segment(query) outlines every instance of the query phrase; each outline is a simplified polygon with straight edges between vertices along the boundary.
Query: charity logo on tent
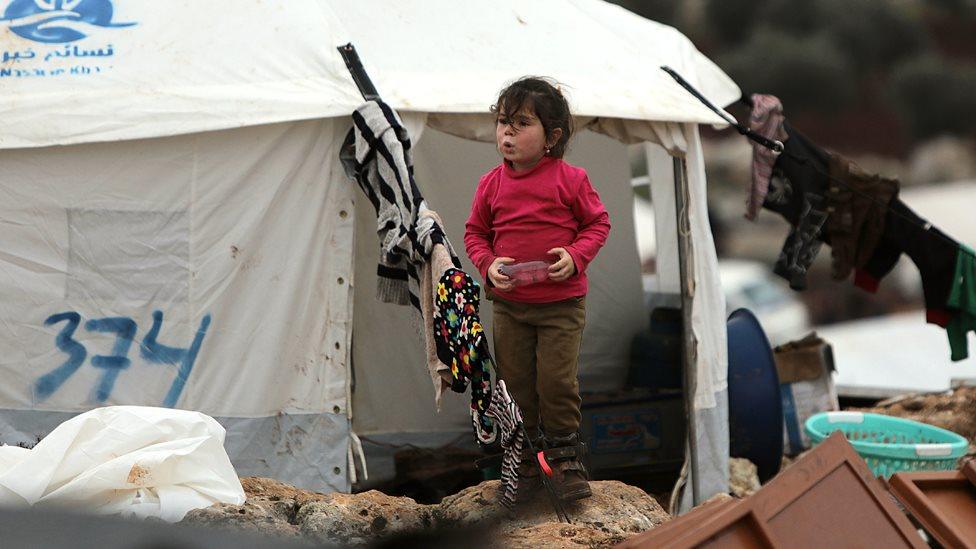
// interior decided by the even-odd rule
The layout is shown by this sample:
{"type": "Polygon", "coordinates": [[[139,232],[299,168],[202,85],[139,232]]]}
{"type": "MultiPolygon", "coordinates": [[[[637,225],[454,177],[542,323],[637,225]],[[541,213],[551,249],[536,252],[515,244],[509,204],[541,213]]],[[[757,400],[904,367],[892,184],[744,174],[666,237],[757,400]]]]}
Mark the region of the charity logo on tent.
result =
{"type": "Polygon", "coordinates": [[[0,27],[5,27],[15,34],[32,41],[49,44],[66,43],[80,40],[105,29],[134,26],[136,22],[112,22],[114,12],[112,0],[11,0],[7,6],[0,21],[0,27]]]}

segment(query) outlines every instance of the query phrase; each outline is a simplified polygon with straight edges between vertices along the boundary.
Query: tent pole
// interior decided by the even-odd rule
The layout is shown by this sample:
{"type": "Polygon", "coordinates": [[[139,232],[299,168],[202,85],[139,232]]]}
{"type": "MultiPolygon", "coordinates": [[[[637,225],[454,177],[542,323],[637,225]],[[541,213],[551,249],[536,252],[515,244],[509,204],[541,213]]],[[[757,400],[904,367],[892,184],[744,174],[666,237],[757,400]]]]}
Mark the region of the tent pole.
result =
{"type": "Polygon", "coordinates": [[[687,168],[683,158],[673,157],[673,165],[678,247],[678,257],[683,330],[682,347],[683,383],[686,417],[693,503],[696,506],[701,503],[701,480],[698,469],[697,429],[694,406],[697,374],[697,346],[692,328],[692,306],[695,290],[690,222],[688,214],[688,204],[690,200],[687,176],[687,168]]]}

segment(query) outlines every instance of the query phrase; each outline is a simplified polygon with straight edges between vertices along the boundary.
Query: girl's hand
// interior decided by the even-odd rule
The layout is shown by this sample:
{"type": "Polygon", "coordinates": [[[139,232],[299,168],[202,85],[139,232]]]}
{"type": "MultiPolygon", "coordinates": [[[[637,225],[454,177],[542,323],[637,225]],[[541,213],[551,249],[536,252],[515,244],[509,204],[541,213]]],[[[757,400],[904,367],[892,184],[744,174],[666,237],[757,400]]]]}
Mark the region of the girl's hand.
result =
{"type": "Polygon", "coordinates": [[[565,248],[560,247],[549,250],[547,253],[553,255],[558,256],[558,261],[548,268],[549,274],[549,278],[554,281],[564,281],[576,273],[576,269],[575,264],[572,258],[565,248]]]}
{"type": "Polygon", "coordinates": [[[514,287],[511,278],[501,273],[498,269],[503,265],[511,264],[515,262],[514,258],[504,257],[496,257],[488,269],[488,277],[491,283],[499,290],[506,291],[514,287]]]}

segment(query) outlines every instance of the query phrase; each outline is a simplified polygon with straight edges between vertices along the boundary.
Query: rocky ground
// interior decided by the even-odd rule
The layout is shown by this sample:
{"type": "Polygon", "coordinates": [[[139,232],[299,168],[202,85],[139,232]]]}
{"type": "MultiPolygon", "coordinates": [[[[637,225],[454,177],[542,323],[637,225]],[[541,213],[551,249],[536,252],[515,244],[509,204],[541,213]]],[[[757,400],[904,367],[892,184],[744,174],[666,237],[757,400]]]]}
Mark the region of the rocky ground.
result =
{"type": "Polygon", "coordinates": [[[272,535],[327,544],[356,545],[428,535],[432,532],[450,533],[467,532],[467,545],[511,548],[532,547],[600,547],[613,545],[631,535],[648,530],[670,519],[670,515],[650,496],[641,490],[617,481],[592,481],[594,496],[568,508],[573,525],[558,522],[546,498],[541,495],[511,515],[495,502],[499,481],[486,481],[448,497],[436,505],[420,505],[410,498],[389,496],[377,491],[354,494],[320,494],[301,490],[267,478],[248,477],[241,479],[248,499],[243,506],[219,505],[190,512],[183,522],[188,524],[248,530],[265,535],[272,535]]]}
{"type": "MultiPolygon", "coordinates": [[[[632,535],[652,529],[671,518],[659,502],[666,503],[666,494],[658,494],[657,499],[638,488],[616,481],[593,481],[594,496],[568,508],[573,525],[558,522],[546,498],[541,494],[512,515],[495,502],[499,481],[486,481],[444,498],[440,503],[425,505],[406,497],[393,497],[375,490],[357,494],[321,494],[302,490],[267,478],[248,477],[241,479],[248,499],[244,506],[222,505],[193,511],[184,519],[184,523],[242,530],[320,544],[351,545],[382,544],[386,546],[461,547],[468,549],[482,546],[514,548],[531,547],[574,548],[611,546],[632,535]]],[[[976,441],[976,387],[963,387],[946,393],[901,396],[862,410],[912,419],[948,429],[967,437],[971,442],[976,441]]],[[[745,460],[732,458],[730,465],[730,491],[734,497],[747,497],[760,488],[754,465],[745,460]]],[[[784,460],[785,468],[793,460],[784,460]]]]}

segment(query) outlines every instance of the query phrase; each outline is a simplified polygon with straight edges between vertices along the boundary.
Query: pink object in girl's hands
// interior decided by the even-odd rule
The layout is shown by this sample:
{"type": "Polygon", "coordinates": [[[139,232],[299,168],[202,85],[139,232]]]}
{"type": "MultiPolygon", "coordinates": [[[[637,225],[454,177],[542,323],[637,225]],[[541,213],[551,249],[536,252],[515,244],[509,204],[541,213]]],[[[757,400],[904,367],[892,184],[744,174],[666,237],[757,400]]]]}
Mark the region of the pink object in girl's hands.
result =
{"type": "Polygon", "coordinates": [[[504,265],[500,266],[498,270],[502,274],[511,278],[514,286],[522,286],[541,282],[549,280],[549,273],[548,269],[551,264],[545,261],[530,261],[528,262],[504,265]]]}

